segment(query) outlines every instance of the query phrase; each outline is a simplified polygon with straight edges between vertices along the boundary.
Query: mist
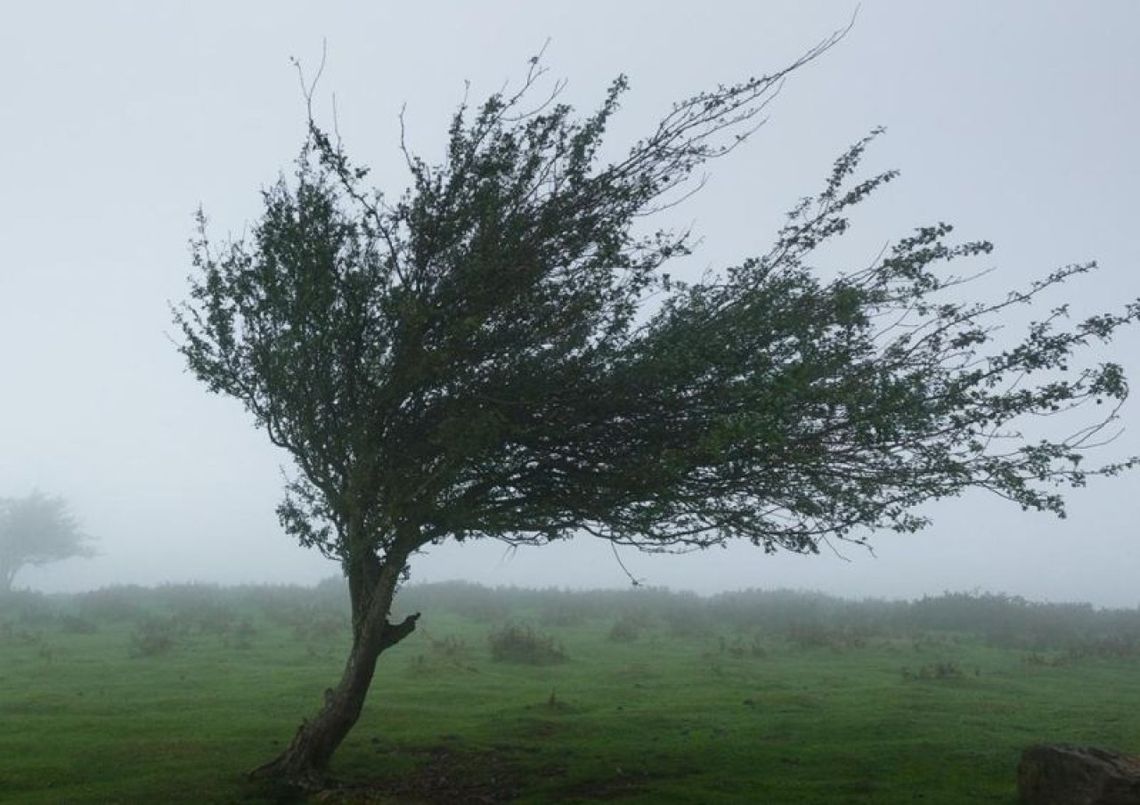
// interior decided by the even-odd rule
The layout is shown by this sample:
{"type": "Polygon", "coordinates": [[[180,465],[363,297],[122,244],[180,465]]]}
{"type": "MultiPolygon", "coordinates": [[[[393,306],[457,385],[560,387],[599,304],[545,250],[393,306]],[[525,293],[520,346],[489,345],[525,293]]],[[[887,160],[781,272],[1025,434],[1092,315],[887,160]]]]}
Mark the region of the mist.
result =
{"type": "MultiPolygon", "coordinates": [[[[564,100],[589,110],[616,74],[627,73],[632,85],[609,141],[620,148],[644,132],[673,101],[708,86],[779,68],[850,19],[853,8],[842,4],[734,3],[669,8],[637,2],[550,7],[506,2],[472,5],[455,2],[416,6],[168,4],[28,5],[9,11],[0,36],[0,65],[10,81],[5,95],[0,204],[0,497],[41,491],[66,497],[99,555],[23,570],[16,585],[49,592],[168,582],[314,583],[340,568],[284,536],[274,513],[289,464],[235,401],[206,393],[177,354],[169,305],[185,298],[194,211],[202,205],[216,234],[239,233],[260,213],[260,191],[290,169],[305,136],[305,102],[291,56],[313,75],[328,44],[313,113],[336,128],[376,184],[395,194],[406,182],[397,115],[405,107],[408,144],[430,162],[441,152],[449,117],[469,83],[476,99],[522,77],[528,58],[544,46],[551,75],[569,79],[564,100]]],[[[816,190],[841,151],[878,125],[888,129],[868,157],[867,171],[897,166],[903,176],[861,210],[836,262],[865,265],[889,242],[919,225],[948,220],[963,238],[991,238],[998,248],[978,264],[980,289],[1021,287],[1061,265],[1095,259],[1102,268],[1042,304],[1071,304],[1074,318],[1140,297],[1140,244],[1134,236],[1140,119],[1140,54],[1133,45],[1140,8],[1130,3],[911,4],[865,1],[849,35],[824,57],[793,76],[769,111],[769,120],[746,147],[711,165],[707,187],[668,216],[702,235],[700,247],[683,268],[696,276],[766,250],[786,208],[816,190]]],[[[1059,521],[978,492],[928,509],[935,525],[915,535],[873,534],[873,552],[838,543],[815,556],[768,555],[747,545],[682,556],[647,556],[587,538],[541,548],[512,550],[498,543],[441,545],[412,560],[412,580],[584,589],[644,584],[708,593],[745,588],[800,588],[853,597],[913,598],[949,590],[994,590],[1032,599],[1140,606],[1134,472],[1069,492],[1069,517],[1059,521]]],[[[1099,462],[1140,454],[1140,410],[1132,399],[1120,410],[1120,434],[1094,454],[1099,462]]],[[[1140,376],[1140,337],[1130,331],[1096,355],[1140,376]]]]}

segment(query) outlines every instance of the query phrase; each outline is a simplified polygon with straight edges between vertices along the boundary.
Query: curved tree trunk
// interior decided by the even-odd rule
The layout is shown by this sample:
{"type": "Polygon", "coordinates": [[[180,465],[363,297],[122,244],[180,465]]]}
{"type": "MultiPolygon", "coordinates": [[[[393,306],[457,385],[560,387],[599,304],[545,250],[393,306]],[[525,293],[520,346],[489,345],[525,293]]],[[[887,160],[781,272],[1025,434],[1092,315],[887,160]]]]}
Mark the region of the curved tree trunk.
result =
{"type": "Polygon", "coordinates": [[[0,558],[0,594],[4,594],[11,592],[14,579],[16,572],[20,566],[12,562],[10,562],[3,558],[0,558]]]}
{"type": "Polygon", "coordinates": [[[302,722],[290,744],[277,758],[251,772],[251,777],[267,779],[306,789],[321,788],[325,782],[329,763],[335,751],[358,720],[372,679],[377,659],[382,652],[413,632],[419,613],[411,615],[398,624],[389,624],[387,618],[399,576],[403,569],[403,559],[390,557],[382,564],[372,556],[366,570],[363,574],[350,571],[350,590],[352,595],[354,640],[343,674],[337,686],[326,690],[324,704],[315,717],[302,722]],[[366,577],[371,584],[360,584],[366,577]]]}

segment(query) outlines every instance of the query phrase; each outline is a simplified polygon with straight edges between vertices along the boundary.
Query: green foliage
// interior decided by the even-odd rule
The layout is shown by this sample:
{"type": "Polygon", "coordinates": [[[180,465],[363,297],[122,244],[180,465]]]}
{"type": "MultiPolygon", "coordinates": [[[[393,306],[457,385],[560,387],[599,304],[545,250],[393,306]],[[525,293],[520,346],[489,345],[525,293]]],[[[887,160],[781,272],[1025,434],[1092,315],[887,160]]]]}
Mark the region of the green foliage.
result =
{"type": "Polygon", "coordinates": [[[516,623],[509,623],[492,631],[488,636],[492,659],[498,662],[533,665],[544,665],[564,662],[567,658],[565,651],[552,636],[538,634],[529,626],[516,623]]]}
{"type": "Polygon", "coordinates": [[[60,616],[60,627],[63,632],[69,634],[93,634],[98,630],[98,626],[96,622],[78,615],[65,614],[60,616]]]}
{"type": "Polygon", "coordinates": [[[264,193],[264,212],[248,239],[214,246],[201,222],[189,303],[175,310],[189,367],[211,390],[240,398],[274,442],[292,453],[300,471],[279,511],[283,525],[302,542],[343,560],[396,547],[399,558],[432,541],[490,536],[516,543],[542,543],[583,530],[649,550],[702,547],[741,537],[769,550],[815,551],[826,535],[860,541],[869,528],[914,530],[926,522],[912,510],[922,502],[982,487],[1028,508],[1064,513],[1058,487],[1083,485],[1090,475],[1116,473],[1132,461],[1091,468],[1081,461],[1115,411],[1113,405],[1067,437],[1033,442],[1017,434],[1029,417],[1126,397],[1126,382],[1116,364],[1078,366],[1081,354],[1140,317],[1140,304],[1064,326],[1066,307],[1055,307],[1011,346],[997,346],[993,331],[1005,313],[1094,268],[1072,264],[996,301],[965,299],[966,282],[944,264],[989,253],[989,242],[951,240],[952,226],[937,222],[900,237],[870,265],[819,270],[814,254],[847,231],[852,210],[897,177],[894,171],[861,177],[860,162],[878,131],[858,141],[836,161],[820,192],[795,205],[769,251],[692,283],[673,282],[664,265],[690,249],[690,233],[643,233],[635,221],[678,198],[697,167],[737,147],[783,76],[829,47],[829,40],[782,72],[705,92],[679,103],[625,157],[606,164],[597,156],[628,81],[616,79],[598,110],[582,117],[557,100],[529,109],[526,103],[542,72],[536,63],[522,89],[455,112],[444,159],[433,165],[407,151],[410,187],[392,196],[365,185],[367,174],[314,121],[291,182],[283,179],[264,193]]]}
{"type": "Polygon", "coordinates": [[[641,635],[643,625],[638,619],[626,616],[615,621],[610,629],[607,638],[613,642],[632,642],[637,640],[641,635]]]}
{"type": "Polygon", "coordinates": [[[955,661],[943,661],[923,665],[916,672],[905,668],[901,672],[904,679],[933,680],[961,679],[964,674],[955,661]]]}
{"type": "Polygon", "coordinates": [[[140,599],[149,598],[149,594],[141,587],[120,586],[101,589],[77,595],[75,599],[76,606],[82,615],[97,620],[115,622],[120,622],[137,620],[144,616],[145,610],[140,604],[140,599]]]}
{"type": "Polygon", "coordinates": [[[440,639],[428,638],[433,653],[450,660],[459,660],[468,656],[469,650],[466,641],[454,635],[448,635],[440,639]]]}
{"type": "Polygon", "coordinates": [[[227,647],[242,650],[247,650],[253,647],[253,642],[258,633],[250,618],[246,617],[237,622],[232,628],[227,630],[224,639],[224,643],[227,647]]]}
{"type": "Polygon", "coordinates": [[[166,618],[149,618],[138,623],[130,636],[130,645],[129,652],[132,657],[139,658],[154,657],[166,654],[173,650],[183,633],[174,619],[166,618]]]}

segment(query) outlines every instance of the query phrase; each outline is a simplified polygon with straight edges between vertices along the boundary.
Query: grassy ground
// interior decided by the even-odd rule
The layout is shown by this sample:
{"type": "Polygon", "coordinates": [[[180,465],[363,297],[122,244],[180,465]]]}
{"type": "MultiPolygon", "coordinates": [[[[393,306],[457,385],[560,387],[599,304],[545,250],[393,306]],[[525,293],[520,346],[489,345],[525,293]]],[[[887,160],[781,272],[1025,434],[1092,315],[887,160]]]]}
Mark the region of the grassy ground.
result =
{"type": "MultiPolygon", "coordinates": [[[[382,658],[365,714],[336,758],[334,771],[346,788],[321,796],[324,802],[568,802],[604,799],[627,802],[1014,803],[1015,766],[1021,749],[1037,741],[1086,742],[1133,750],[1140,748],[1140,654],[1123,638],[1064,646],[1035,635],[1033,648],[985,637],[985,629],[931,629],[842,608],[793,622],[754,617],[740,604],[726,616],[691,598],[616,596],[604,606],[563,595],[494,596],[483,591],[476,601],[413,601],[425,610],[420,630],[382,658]],[[510,622],[528,624],[567,659],[538,665],[493,661],[489,637],[510,622]]],[[[349,637],[340,606],[290,590],[242,597],[204,589],[163,596],[128,590],[100,598],[14,601],[0,612],[0,801],[35,803],[284,801],[280,794],[250,785],[242,774],[277,751],[338,675],[349,637]]],[[[541,652],[516,631],[514,647],[541,652]]]]}

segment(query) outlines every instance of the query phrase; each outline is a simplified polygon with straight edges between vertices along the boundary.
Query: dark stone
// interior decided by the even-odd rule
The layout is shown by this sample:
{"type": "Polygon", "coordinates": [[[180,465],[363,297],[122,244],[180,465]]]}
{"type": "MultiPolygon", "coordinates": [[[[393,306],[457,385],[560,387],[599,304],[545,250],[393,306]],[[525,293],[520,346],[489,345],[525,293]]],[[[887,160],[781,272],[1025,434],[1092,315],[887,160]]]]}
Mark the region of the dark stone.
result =
{"type": "Polygon", "coordinates": [[[1140,757],[1100,748],[1063,744],[1042,744],[1029,747],[1023,752],[1017,771],[1020,801],[1024,805],[1140,805],[1140,757]]]}

